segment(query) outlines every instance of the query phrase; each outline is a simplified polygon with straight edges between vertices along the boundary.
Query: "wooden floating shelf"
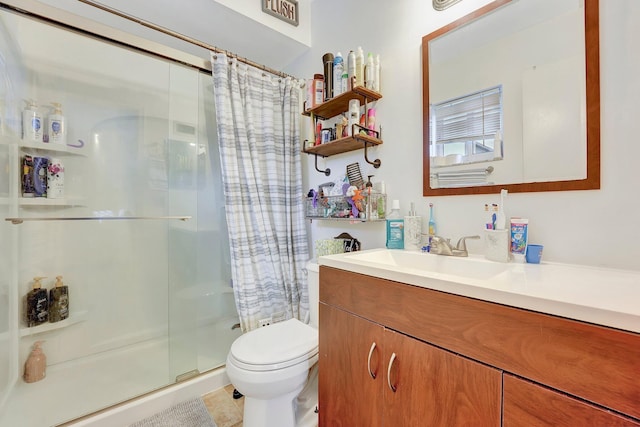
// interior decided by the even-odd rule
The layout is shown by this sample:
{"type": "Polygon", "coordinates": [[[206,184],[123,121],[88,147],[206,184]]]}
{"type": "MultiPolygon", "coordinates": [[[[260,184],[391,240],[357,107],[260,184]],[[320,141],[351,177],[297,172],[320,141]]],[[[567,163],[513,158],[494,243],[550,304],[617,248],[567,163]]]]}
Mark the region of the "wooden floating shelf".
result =
{"type": "Polygon", "coordinates": [[[363,148],[365,144],[371,146],[381,145],[383,141],[374,137],[362,134],[359,134],[354,137],[348,137],[340,138],[330,142],[323,144],[307,148],[304,152],[308,154],[315,154],[324,157],[328,157],[337,154],[358,150],[363,148]]]}
{"type": "Polygon", "coordinates": [[[328,119],[348,111],[349,105],[349,101],[353,99],[358,99],[362,105],[369,102],[376,101],[383,96],[379,93],[361,86],[357,86],[350,91],[346,92],[319,105],[303,112],[302,115],[309,116],[313,115],[323,119],[328,119]]]}

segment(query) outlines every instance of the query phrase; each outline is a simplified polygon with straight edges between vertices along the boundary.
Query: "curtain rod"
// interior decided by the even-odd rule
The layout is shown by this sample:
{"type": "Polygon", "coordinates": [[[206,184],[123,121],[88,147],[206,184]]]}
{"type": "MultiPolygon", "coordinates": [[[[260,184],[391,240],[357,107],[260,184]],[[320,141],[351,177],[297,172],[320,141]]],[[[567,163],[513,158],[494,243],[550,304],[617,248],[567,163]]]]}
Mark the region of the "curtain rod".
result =
{"type": "Polygon", "coordinates": [[[239,61],[262,70],[283,78],[289,77],[298,80],[297,78],[286,73],[278,71],[240,56],[236,54],[182,34],[169,29],[138,18],[134,16],[91,0],[77,0],[79,1],[107,12],[131,21],[151,29],[203,48],[217,53],[221,53],[235,58],[239,61]]]}

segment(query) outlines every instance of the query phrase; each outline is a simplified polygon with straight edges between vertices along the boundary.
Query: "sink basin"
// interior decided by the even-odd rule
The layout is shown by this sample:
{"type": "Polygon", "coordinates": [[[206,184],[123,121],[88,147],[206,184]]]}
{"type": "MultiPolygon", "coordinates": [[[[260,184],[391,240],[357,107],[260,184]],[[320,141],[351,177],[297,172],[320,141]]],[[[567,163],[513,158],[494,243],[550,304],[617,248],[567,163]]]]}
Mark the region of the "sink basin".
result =
{"type": "Polygon", "coordinates": [[[486,280],[507,270],[507,265],[490,261],[483,258],[443,256],[426,253],[397,250],[370,250],[372,251],[354,252],[344,255],[351,261],[367,263],[377,266],[387,266],[408,271],[412,273],[421,272],[428,275],[446,275],[481,280],[486,280]]]}

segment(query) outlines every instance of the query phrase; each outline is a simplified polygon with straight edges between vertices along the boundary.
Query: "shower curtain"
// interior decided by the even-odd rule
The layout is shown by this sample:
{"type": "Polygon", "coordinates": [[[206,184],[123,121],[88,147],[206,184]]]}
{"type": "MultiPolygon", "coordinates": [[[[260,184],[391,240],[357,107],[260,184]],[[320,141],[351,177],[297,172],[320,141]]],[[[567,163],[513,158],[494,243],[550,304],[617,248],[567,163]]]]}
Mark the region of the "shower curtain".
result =
{"type": "Polygon", "coordinates": [[[222,54],[212,53],[214,92],[227,224],[231,249],[233,289],[243,332],[255,329],[263,319],[282,320],[294,317],[307,322],[309,305],[306,276],[303,269],[309,257],[303,205],[300,152],[299,106],[300,86],[296,80],[289,78],[279,78],[222,54]]]}

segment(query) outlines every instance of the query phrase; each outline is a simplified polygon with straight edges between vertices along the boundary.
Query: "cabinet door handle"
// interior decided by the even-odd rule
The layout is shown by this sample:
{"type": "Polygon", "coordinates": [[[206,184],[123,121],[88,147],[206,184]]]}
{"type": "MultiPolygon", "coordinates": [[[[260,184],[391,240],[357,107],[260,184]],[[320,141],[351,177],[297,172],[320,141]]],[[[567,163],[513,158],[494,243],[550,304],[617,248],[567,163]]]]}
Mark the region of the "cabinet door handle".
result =
{"type": "Polygon", "coordinates": [[[373,352],[376,347],[376,343],[374,341],[371,346],[370,350],[368,354],[368,358],[367,363],[368,372],[372,379],[376,379],[377,374],[371,370],[371,360],[373,352]]]}
{"type": "Polygon", "coordinates": [[[388,365],[387,378],[388,385],[392,392],[396,392],[397,388],[397,387],[392,384],[391,381],[391,370],[394,362],[396,358],[396,354],[394,352],[391,357],[388,365]]]}

